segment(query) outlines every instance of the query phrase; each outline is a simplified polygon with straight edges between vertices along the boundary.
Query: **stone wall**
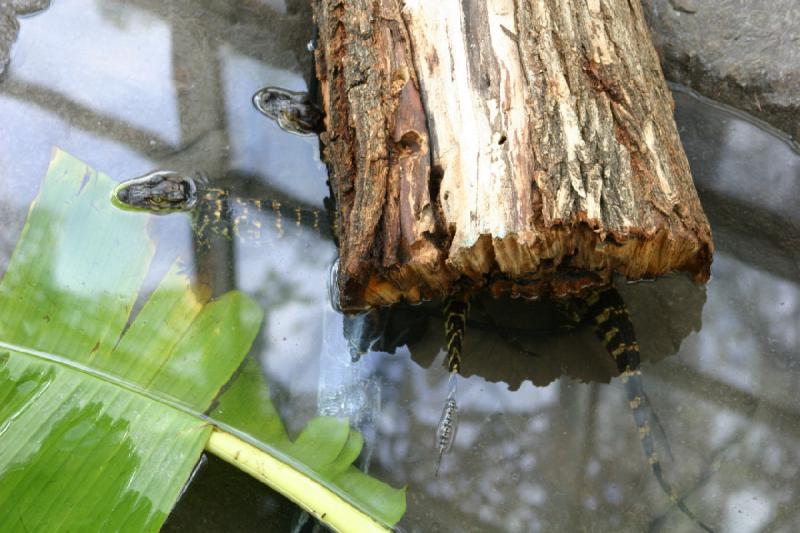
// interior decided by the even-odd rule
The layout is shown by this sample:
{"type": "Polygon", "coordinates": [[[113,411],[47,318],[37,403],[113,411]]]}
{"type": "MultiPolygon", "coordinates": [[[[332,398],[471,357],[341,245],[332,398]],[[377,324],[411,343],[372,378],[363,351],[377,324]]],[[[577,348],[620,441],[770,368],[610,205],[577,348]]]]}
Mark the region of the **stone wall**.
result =
{"type": "Polygon", "coordinates": [[[762,119],[787,133],[796,140],[800,139],[800,0],[646,0],[641,0],[667,79],[687,86],[715,100],[734,106],[762,119]]]}

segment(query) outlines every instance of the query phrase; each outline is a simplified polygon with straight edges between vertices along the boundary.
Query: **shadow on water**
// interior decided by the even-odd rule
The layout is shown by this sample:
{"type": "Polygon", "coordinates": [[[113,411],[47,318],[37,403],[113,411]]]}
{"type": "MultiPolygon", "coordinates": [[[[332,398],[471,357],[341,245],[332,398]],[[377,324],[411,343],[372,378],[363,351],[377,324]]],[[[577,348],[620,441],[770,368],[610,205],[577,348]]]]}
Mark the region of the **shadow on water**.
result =
{"type": "MultiPolygon", "coordinates": [[[[466,377],[478,376],[488,381],[505,383],[511,391],[518,390],[526,380],[538,386],[546,386],[563,376],[585,383],[608,383],[618,372],[615,364],[590,328],[571,324],[564,318],[558,306],[550,301],[527,301],[519,299],[496,299],[481,294],[473,300],[464,343],[465,357],[461,374],[466,377]]],[[[618,289],[635,319],[644,361],[657,361],[677,353],[683,339],[701,328],[702,309],[705,302],[705,288],[694,284],[683,276],[671,276],[656,283],[626,284],[618,281],[618,289]],[[647,310],[654,307],[661,311],[657,318],[647,310]]],[[[381,310],[385,315],[384,337],[376,349],[394,353],[397,348],[406,346],[412,359],[423,367],[432,367],[442,349],[443,315],[438,303],[381,310]]]]}
{"type": "MultiPolygon", "coordinates": [[[[407,531],[688,530],[692,527],[661,493],[649,471],[612,364],[590,330],[561,331],[548,304],[482,299],[475,304],[466,338],[458,438],[435,480],[434,432],[447,388],[441,354],[442,318],[433,305],[388,311],[381,350],[364,356],[355,367],[327,355],[347,353],[340,316],[329,311],[325,283],[335,250],[329,237],[307,224],[292,224],[291,209],[321,210],[327,191],[316,139],[287,135],[252,108],[251,95],[265,84],[304,90],[311,62],[305,46],[311,34],[308,6],[300,1],[175,2],[62,0],[39,16],[21,19],[19,36],[0,86],[0,268],[4,269],[38,185],[31,177],[44,175],[52,144],[60,146],[115,177],[133,177],[157,168],[206,172],[213,183],[230,190],[229,225],[247,205],[262,234],[238,239],[193,234],[187,214],[155,218],[150,227],[161,241],[154,270],[166,268],[177,254],[192,260],[195,276],[220,292],[235,286],[255,297],[266,312],[265,324],[253,351],[271,385],[271,396],[293,436],[315,413],[334,411],[337,388],[351,378],[364,394],[356,408],[363,410],[370,473],[394,486],[408,485],[408,510],[399,527],[407,531]],[[279,200],[284,209],[277,212],[267,198],[279,200]],[[271,208],[256,209],[255,199],[271,208]]],[[[667,476],[697,515],[722,531],[790,530],[800,519],[795,503],[800,497],[800,219],[795,205],[800,197],[800,157],[790,146],[756,125],[681,90],[675,90],[676,118],[702,201],[712,225],[717,249],[709,286],[697,287],[681,276],[618,287],[629,306],[642,348],[644,381],[665,432],[657,437],[659,449],[670,446],[674,460],[662,456],[667,476]]],[[[202,469],[167,524],[174,531],[215,522],[218,484],[239,478],[217,469],[206,486],[202,469]]],[[[231,507],[253,495],[261,510],[276,508],[275,524],[292,522],[288,503],[253,486],[226,502],[231,507]]],[[[257,530],[264,525],[241,511],[237,530],[257,530]]]]}

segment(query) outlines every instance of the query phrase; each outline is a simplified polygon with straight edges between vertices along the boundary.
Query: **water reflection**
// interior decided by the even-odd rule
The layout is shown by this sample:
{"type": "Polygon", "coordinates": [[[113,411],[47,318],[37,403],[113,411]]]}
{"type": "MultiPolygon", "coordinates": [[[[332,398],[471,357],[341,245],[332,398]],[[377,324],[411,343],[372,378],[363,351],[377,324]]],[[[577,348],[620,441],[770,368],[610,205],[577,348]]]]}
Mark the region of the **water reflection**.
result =
{"type": "MultiPolygon", "coordinates": [[[[38,185],[32,179],[44,175],[52,145],[58,145],[114,176],[132,177],[156,168],[206,172],[215,183],[233,189],[232,201],[267,197],[319,209],[327,192],[315,140],[286,134],[251,107],[251,94],[267,84],[303,91],[309,67],[310,16],[305,2],[187,2],[73,0],[55,3],[46,14],[23,20],[12,63],[0,85],[0,228],[0,268],[4,269],[38,185]]],[[[409,511],[400,526],[409,531],[641,530],[656,526],[671,531],[693,530],[659,490],[643,457],[621,384],[611,378],[615,369],[590,330],[561,332],[546,305],[480,300],[466,338],[458,438],[436,481],[434,435],[446,391],[447,372],[440,366],[441,320],[438,309],[422,307],[392,311],[383,351],[365,356],[356,368],[380,389],[380,410],[372,404],[374,434],[370,472],[395,486],[409,485],[409,511]]],[[[678,91],[676,115],[703,203],[712,223],[717,249],[711,284],[702,289],[677,276],[654,283],[618,286],[629,305],[642,347],[645,387],[665,429],[659,436],[666,473],[699,517],[724,531],[790,530],[798,520],[800,405],[800,223],[795,206],[800,193],[800,158],[789,146],[741,120],[678,91]]],[[[254,212],[264,231],[262,238],[242,241],[223,239],[202,247],[186,216],[174,215],[150,223],[162,242],[154,270],[165,269],[176,255],[194,259],[195,275],[221,290],[235,285],[255,297],[266,311],[265,326],[253,349],[272,385],[272,397],[293,436],[326,402],[325,388],[337,376],[319,355],[336,351],[328,308],[325,280],[335,252],[332,241],[310,227],[285,225],[281,235],[272,210],[254,212]]]]}
{"type": "Polygon", "coordinates": [[[67,102],[74,106],[72,116],[81,109],[87,117],[98,114],[114,121],[120,121],[137,130],[154,143],[176,145],[180,140],[176,104],[176,88],[173,84],[171,53],[171,28],[167,21],[132,5],[118,24],[109,24],[101,4],[59,6],[57,2],[50,13],[23,22],[23,29],[29,23],[38,25],[36,41],[23,39],[18,42],[9,76],[26,91],[33,91],[55,107],[67,102]],[[128,73],[121,77],[118,59],[124,57],[128,73]],[[92,46],[86,46],[87,28],[92,28],[91,35],[92,46]],[[77,63],[66,58],[81,58],[77,63]],[[57,10],[57,17],[51,14],[57,10]]]}
{"type": "MultiPolygon", "coordinates": [[[[517,390],[526,380],[544,387],[563,376],[582,382],[609,382],[617,373],[616,366],[591,328],[576,328],[565,320],[559,308],[551,302],[506,299],[496,300],[484,295],[473,300],[464,348],[464,357],[462,373],[465,377],[478,376],[488,381],[505,383],[511,391],[517,390]]],[[[687,336],[701,328],[701,317],[706,298],[705,287],[695,285],[682,275],[668,276],[656,284],[626,284],[618,282],[618,289],[630,310],[642,351],[642,361],[658,361],[676,353],[687,336]],[[653,308],[661,311],[654,315],[653,308]]],[[[414,307],[393,309],[387,321],[382,349],[392,352],[396,346],[406,345],[412,359],[426,368],[433,365],[440,351],[444,326],[440,308],[434,304],[414,307]]]]}

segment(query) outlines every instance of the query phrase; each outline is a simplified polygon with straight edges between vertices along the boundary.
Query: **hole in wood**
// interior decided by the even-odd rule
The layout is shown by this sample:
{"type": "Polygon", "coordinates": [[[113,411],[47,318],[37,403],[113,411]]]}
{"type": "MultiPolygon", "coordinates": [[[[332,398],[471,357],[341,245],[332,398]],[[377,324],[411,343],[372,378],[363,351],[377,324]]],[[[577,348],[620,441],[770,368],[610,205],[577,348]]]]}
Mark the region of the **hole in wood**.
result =
{"type": "Polygon", "coordinates": [[[415,131],[408,131],[402,135],[398,143],[402,150],[414,152],[419,151],[421,142],[420,135],[415,131]]]}
{"type": "Polygon", "coordinates": [[[498,140],[498,145],[502,145],[506,142],[507,138],[506,135],[501,135],[498,140]]]}
{"type": "Polygon", "coordinates": [[[440,189],[442,180],[444,175],[444,170],[441,165],[433,164],[430,169],[429,190],[429,197],[438,203],[440,189]]]}

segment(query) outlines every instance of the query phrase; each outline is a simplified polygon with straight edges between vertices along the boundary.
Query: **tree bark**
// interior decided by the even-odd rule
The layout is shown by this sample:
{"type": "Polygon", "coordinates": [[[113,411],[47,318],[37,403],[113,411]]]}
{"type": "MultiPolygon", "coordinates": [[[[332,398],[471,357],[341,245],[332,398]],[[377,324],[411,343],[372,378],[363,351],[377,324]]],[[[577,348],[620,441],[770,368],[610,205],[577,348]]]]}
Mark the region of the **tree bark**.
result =
{"type": "Polygon", "coordinates": [[[697,282],[708,280],[713,248],[709,224],[701,208],[672,115],[673,106],[638,0],[404,0],[314,0],[314,12],[319,34],[315,55],[327,126],[321,138],[335,202],[340,250],[339,293],[344,310],[440,297],[461,290],[488,290],[496,295],[565,297],[609,282],[614,271],[632,279],[653,278],[673,270],[685,271],[697,282]]]}

